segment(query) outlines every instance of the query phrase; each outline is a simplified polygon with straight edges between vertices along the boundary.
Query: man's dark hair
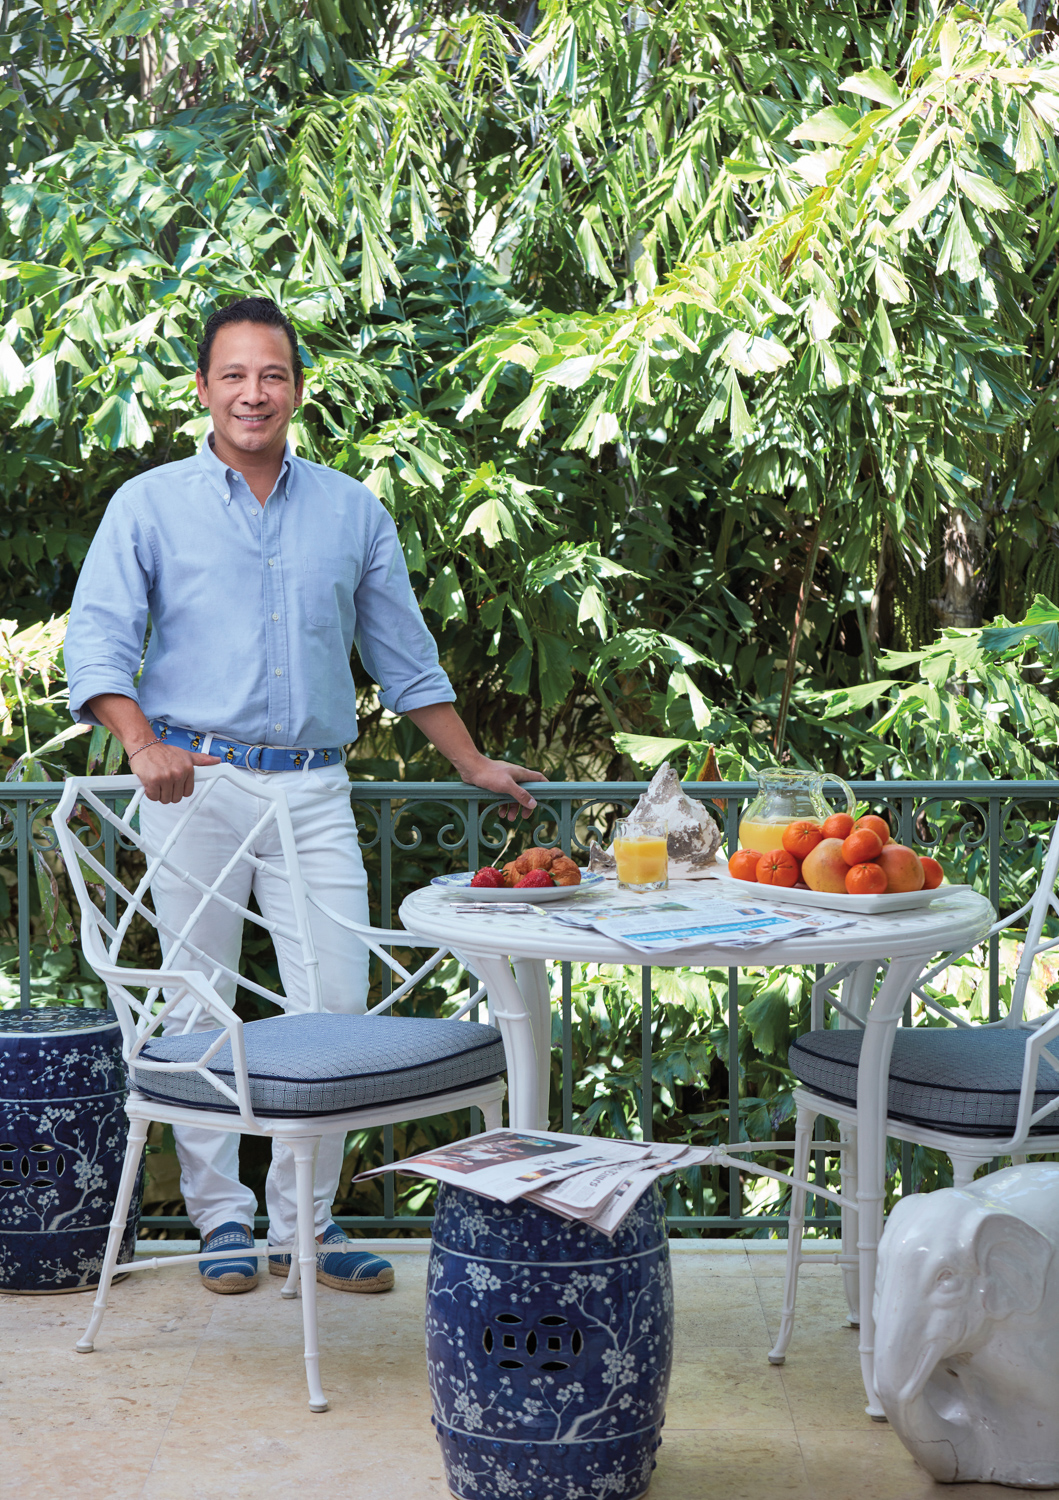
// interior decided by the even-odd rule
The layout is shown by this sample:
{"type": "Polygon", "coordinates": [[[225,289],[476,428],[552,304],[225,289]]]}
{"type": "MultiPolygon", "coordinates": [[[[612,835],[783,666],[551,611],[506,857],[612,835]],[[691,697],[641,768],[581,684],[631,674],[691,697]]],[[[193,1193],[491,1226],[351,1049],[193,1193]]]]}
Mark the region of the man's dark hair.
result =
{"type": "Polygon", "coordinates": [[[299,354],[297,334],[291,322],[274,302],[265,297],[245,297],[214,311],[209,317],[205,325],[202,339],[198,346],[198,367],[204,379],[207,379],[212,345],[217,332],[226,325],[246,322],[279,328],[285,332],[290,346],[293,372],[296,384],[302,373],[303,367],[299,354]]]}

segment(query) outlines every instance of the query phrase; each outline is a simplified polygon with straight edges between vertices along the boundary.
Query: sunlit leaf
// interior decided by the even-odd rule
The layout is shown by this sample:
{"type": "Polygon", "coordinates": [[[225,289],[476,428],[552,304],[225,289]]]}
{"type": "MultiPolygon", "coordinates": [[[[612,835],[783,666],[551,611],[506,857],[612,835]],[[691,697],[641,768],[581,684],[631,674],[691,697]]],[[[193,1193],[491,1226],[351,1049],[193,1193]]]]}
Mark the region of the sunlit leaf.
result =
{"type": "Polygon", "coordinates": [[[903,98],[900,88],[896,83],[885,71],[878,67],[872,67],[845,79],[841,85],[843,92],[855,94],[891,108],[897,108],[902,104],[903,98]]]}

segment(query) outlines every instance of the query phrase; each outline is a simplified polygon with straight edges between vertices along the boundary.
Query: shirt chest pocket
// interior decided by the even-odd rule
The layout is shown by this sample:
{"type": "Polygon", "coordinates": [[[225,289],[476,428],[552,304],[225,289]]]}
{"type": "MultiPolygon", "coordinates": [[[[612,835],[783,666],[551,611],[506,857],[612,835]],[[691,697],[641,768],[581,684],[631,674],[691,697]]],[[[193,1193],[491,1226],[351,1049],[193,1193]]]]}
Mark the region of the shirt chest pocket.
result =
{"type": "Polygon", "coordinates": [[[337,582],[333,568],[329,568],[316,563],[306,563],[303,575],[303,604],[306,623],[316,629],[339,629],[341,625],[339,606],[336,592],[337,582]]]}

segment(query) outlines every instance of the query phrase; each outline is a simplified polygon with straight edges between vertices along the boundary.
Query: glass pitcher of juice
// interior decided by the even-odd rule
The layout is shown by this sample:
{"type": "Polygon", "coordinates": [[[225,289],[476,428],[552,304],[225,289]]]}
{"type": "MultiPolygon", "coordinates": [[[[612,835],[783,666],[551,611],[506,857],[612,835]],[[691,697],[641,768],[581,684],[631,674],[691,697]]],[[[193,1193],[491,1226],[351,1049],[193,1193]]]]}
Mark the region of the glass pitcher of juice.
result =
{"type": "Polygon", "coordinates": [[[758,794],[743,813],[739,825],[739,845],[765,854],[781,849],[783,833],[792,822],[803,820],[823,821],[834,811],[823,797],[822,790],[825,784],[834,783],[842,789],[846,800],[845,811],[852,815],[855,809],[855,797],[849,785],[838,776],[808,771],[771,768],[757,772],[758,794]]]}

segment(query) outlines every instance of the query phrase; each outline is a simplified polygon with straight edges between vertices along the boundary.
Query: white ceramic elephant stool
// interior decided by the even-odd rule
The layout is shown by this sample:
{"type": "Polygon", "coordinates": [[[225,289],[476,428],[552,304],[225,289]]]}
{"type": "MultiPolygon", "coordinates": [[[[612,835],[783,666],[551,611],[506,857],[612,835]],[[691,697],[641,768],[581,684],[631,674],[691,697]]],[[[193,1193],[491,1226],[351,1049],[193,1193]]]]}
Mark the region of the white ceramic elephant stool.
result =
{"type": "Polygon", "coordinates": [[[935,1479],[947,1482],[986,1482],[1031,1488],[1059,1488],[1059,1165],[1037,1164],[1011,1167],[961,1189],[945,1189],[899,1201],[880,1241],[875,1300],[875,1383],[883,1410],[905,1446],[935,1479]]]}

